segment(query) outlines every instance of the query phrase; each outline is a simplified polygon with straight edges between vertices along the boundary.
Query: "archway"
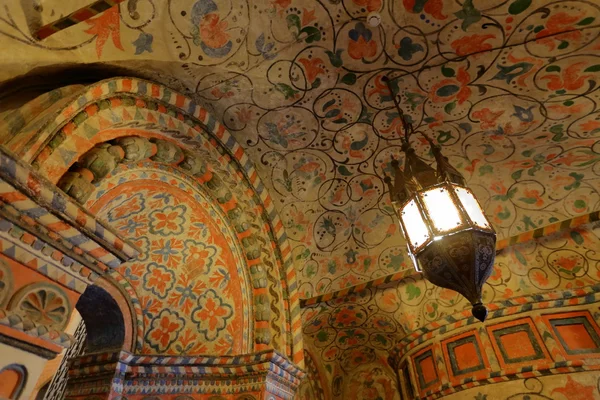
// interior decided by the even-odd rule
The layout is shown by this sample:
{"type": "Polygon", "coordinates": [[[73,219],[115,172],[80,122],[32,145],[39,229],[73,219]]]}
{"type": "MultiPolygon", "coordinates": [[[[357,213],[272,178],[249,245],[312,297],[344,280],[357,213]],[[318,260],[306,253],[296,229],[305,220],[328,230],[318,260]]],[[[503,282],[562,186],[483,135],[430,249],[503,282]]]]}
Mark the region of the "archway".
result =
{"type": "Polygon", "coordinates": [[[81,296],[78,306],[88,328],[88,352],[104,351],[101,367],[99,357],[83,356],[75,363],[80,372],[72,371],[73,379],[82,379],[85,368],[106,369],[110,363],[138,363],[140,354],[160,357],[210,355],[218,362],[230,363],[225,357],[259,352],[261,362],[285,366],[288,362],[270,351],[280,352],[297,363],[303,362],[295,275],[283,227],[255,170],[237,143],[207,111],[189,99],[160,85],[132,78],[116,78],[101,82],[68,99],[39,129],[26,129],[9,140],[8,147],[116,232],[118,236],[140,248],[139,258],[117,265],[107,261],[107,272],[81,296]],[[115,321],[110,324],[97,324],[100,319],[115,321]]]}

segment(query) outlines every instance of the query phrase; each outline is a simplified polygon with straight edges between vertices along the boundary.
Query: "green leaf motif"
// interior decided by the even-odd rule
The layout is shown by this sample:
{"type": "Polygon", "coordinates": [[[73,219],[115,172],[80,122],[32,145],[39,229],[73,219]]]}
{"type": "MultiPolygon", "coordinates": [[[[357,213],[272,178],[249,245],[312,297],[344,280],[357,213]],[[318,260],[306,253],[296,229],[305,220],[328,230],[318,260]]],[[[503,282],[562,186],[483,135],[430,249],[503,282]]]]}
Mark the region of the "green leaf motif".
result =
{"type": "Polygon", "coordinates": [[[579,188],[581,184],[581,180],[584,178],[584,174],[579,174],[575,172],[573,172],[569,174],[569,176],[575,179],[575,180],[576,181],[569,185],[565,186],[564,187],[565,190],[573,190],[579,188]]]}
{"type": "Polygon", "coordinates": [[[579,199],[575,201],[574,204],[575,207],[580,209],[585,208],[587,207],[586,202],[583,200],[579,199]]]}
{"type": "Polygon", "coordinates": [[[343,62],[341,58],[341,54],[343,51],[343,49],[339,49],[334,53],[330,51],[325,51],[328,56],[332,65],[337,68],[341,67],[343,64],[343,62]]]}
{"type": "Polygon", "coordinates": [[[553,65],[546,68],[546,72],[560,72],[561,70],[560,66],[554,65],[553,65]]]}
{"type": "Polygon", "coordinates": [[[508,10],[510,14],[515,15],[519,14],[526,10],[531,4],[533,0],[516,0],[510,5],[508,10]]]}
{"type": "Polygon", "coordinates": [[[456,102],[454,101],[445,105],[444,110],[447,114],[451,114],[451,112],[455,109],[456,105],[456,102]]]}
{"type": "Polygon", "coordinates": [[[527,204],[535,204],[537,200],[536,198],[528,198],[523,197],[519,198],[519,200],[527,204]]]}
{"type": "Polygon", "coordinates": [[[338,171],[344,176],[350,176],[352,175],[352,171],[351,173],[346,166],[342,165],[338,166],[338,171]]]}
{"type": "Polygon", "coordinates": [[[582,235],[579,232],[575,231],[571,231],[570,234],[571,238],[579,245],[583,245],[584,243],[584,239],[582,235]]]}
{"type": "Polygon", "coordinates": [[[300,32],[301,33],[306,33],[307,35],[304,39],[307,44],[321,40],[321,33],[318,28],[312,27],[313,26],[308,26],[303,28],[300,32]]]}
{"type": "Polygon", "coordinates": [[[323,111],[328,108],[334,104],[335,104],[336,100],[334,99],[331,100],[325,103],[322,107],[322,111],[323,111]]]}
{"type": "Polygon", "coordinates": [[[513,172],[511,176],[514,180],[516,180],[520,179],[520,178],[522,174],[523,170],[518,170],[514,172],[513,172]]]}
{"type": "Polygon", "coordinates": [[[594,22],[595,18],[593,17],[588,17],[577,23],[577,25],[582,26],[588,25],[594,22]]]}
{"type": "Polygon", "coordinates": [[[527,265],[527,261],[523,255],[522,253],[515,249],[514,252],[515,256],[517,259],[521,264],[526,266],[527,265]]]}
{"type": "Polygon", "coordinates": [[[505,220],[509,219],[511,215],[510,211],[505,207],[504,207],[503,211],[502,211],[496,214],[500,219],[505,220]]]}
{"type": "Polygon", "coordinates": [[[451,131],[443,131],[441,130],[437,132],[439,133],[437,139],[440,144],[446,143],[446,142],[454,138],[451,131]]]}
{"type": "Polygon", "coordinates": [[[286,18],[288,29],[296,27],[296,34],[300,33],[301,25],[301,21],[299,16],[295,14],[291,14],[286,17],[286,18]]]}
{"type": "Polygon", "coordinates": [[[479,176],[483,176],[486,174],[493,174],[493,167],[490,165],[484,165],[479,168],[479,176]]]}
{"type": "Polygon", "coordinates": [[[567,140],[567,139],[564,135],[563,129],[564,129],[562,124],[558,124],[560,125],[555,125],[550,128],[549,131],[554,134],[552,140],[556,142],[567,140]]]}
{"type": "Polygon", "coordinates": [[[463,9],[455,14],[455,16],[463,21],[461,25],[461,30],[466,31],[469,27],[469,26],[477,22],[481,19],[481,13],[473,4],[473,0],[466,0],[463,4],[463,9]]]}
{"type": "Polygon", "coordinates": [[[442,68],[442,72],[443,76],[448,77],[453,77],[455,76],[455,72],[454,69],[447,67],[443,65],[442,68]]]}
{"type": "Polygon", "coordinates": [[[411,300],[420,296],[421,292],[421,289],[415,285],[411,283],[407,286],[406,291],[408,296],[408,300],[411,300]]]}
{"type": "Polygon", "coordinates": [[[342,112],[338,109],[334,109],[329,111],[323,116],[326,118],[332,118],[337,116],[342,112]]]}
{"type": "Polygon", "coordinates": [[[328,331],[322,330],[317,333],[316,338],[319,342],[325,342],[328,340],[329,336],[327,332],[328,331]]]}
{"type": "Polygon", "coordinates": [[[596,65],[591,66],[585,69],[584,72],[600,72],[600,64],[596,64],[596,65]]]}
{"type": "Polygon", "coordinates": [[[341,82],[347,85],[352,85],[356,82],[357,78],[355,74],[353,73],[348,73],[342,77],[341,82]]]}
{"type": "Polygon", "coordinates": [[[275,88],[279,91],[284,94],[286,100],[290,98],[294,98],[298,91],[294,89],[288,85],[283,83],[277,83],[276,85],[275,83],[275,88]]]}
{"type": "Polygon", "coordinates": [[[484,151],[484,155],[490,155],[494,153],[495,151],[494,147],[488,144],[485,144],[484,147],[485,147],[484,151]]]}

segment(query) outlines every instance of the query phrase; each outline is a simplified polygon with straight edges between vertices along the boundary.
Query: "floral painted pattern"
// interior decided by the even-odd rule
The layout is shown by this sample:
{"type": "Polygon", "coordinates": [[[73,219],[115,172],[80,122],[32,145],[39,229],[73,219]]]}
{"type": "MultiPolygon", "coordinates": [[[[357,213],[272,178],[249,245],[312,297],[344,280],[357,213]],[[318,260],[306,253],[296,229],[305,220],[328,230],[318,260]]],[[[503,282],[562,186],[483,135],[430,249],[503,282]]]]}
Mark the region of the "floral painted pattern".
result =
{"type": "Polygon", "coordinates": [[[228,320],[233,314],[232,307],[224,302],[216,293],[214,289],[208,289],[198,298],[197,307],[192,313],[192,320],[198,324],[198,331],[204,336],[206,340],[212,341],[216,338],[219,332],[225,329],[228,320]]]}
{"type": "Polygon", "coordinates": [[[30,290],[23,294],[13,307],[16,313],[37,324],[59,331],[63,329],[67,324],[70,312],[70,302],[64,293],[55,287],[33,284],[30,290]]]}
{"type": "Polygon", "coordinates": [[[177,206],[167,206],[159,210],[153,211],[149,216],[151,220],[150,227],[151,233],[163,236],[176,235],[183,233],[184,225],[186,221],[184,216],[186,211],[186,207],[182,205],[177,206]]]}
{"type": "Polygon", "coordinates": [[[173,286],[175,274],[166,267],[155,263],[149,263],[143,276],[143,283],[144,289],[151,292],[158,297],[164,299],[167,295],[169,291],[173,286]]]}
{"type": "MultiPolygon", "coordinates": [[[[138,293],[145,326],[143,353],[180,354],[208,354],[220,351],[231,354],[242,351],[242,330],[234,328],[238,326],[240,317],[233,305],[236,296],[241,296],[236,263],[230,248],[233,239],[224,237],[222,221],[216,222],[218,216],[207,202],[195,203],[203,198],[195,196],[192,202],[188,193],[180,189],[173,189],[176,181],[165,177],[166,185],[137,186],[147,175],[129,172],[125,165],[121,174],[126,174],[127,180],[118,175],[108,179],[102,184],[109,185],[119,182],[123,190],[110,191],[106,201],[101,195],[98,200],[104,204],[98,215],[109,215],[108,219],[124,237],[128,237],[143,250],[137,260],[123,264],[117,269],[138,293]],[[204,341],[197,341],[199,328],[204,341]]],[[[159,174],[152,177],[159,181],[159,174]]]]}
{"type": "Polygon", "coordinates": [[[146,335],[146,340],[153,349],[159,353],[165,352],[169,347],[178,337],[186,321],[177,314],[179,313],[164,309],[151,322],[146,335]]]}

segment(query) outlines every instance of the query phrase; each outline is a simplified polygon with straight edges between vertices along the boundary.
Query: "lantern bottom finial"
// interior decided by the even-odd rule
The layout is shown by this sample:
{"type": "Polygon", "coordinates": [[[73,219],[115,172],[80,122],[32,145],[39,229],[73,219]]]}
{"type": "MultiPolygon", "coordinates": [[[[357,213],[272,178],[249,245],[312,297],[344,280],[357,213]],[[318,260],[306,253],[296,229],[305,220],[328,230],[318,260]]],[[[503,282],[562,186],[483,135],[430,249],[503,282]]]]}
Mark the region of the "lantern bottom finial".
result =
{"type": "Polygon", "coordinates": [[[488,314],[488,311],[486,307],[481,303],[477,303],[473,305],[472,311],[472,315],[479,320],[479,321],[484,322],[488,314]]]}

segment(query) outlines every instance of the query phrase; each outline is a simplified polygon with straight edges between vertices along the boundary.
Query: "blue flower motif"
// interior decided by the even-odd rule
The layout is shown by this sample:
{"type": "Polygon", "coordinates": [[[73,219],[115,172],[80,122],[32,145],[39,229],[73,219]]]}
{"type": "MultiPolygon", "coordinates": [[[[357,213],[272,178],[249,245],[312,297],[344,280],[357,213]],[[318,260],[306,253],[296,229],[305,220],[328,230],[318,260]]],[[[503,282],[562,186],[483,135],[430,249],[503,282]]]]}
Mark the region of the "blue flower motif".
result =
{"type": "Polygon", "coordinates": [[[361,22],[360,22],[356,24],[355,28],[349,31],[349,38],[354,41],[358,41],[359,37],[363,37],[366,42],[370,41],[372,37],[372,32],[361,22]]]}
{"type": "MultiPolygon", "coordinates": [[[[179,250],[177,250],[171,247],[172,246],[171,239],[170,239],[165,242],[164,247],[154,250],[152,253],[161,257],[161,262],[169,263],[168,262],[169,258],[173,255],[175,256],[179,254],[179,250]]],[[[154,260],[159,261],[159,258],[154,260]]]]}
{"type": "Polygon", "coordinates": [[[528,123],[533,121],[534,117],[532,110],[535,106],[530,106],[530,107],[526,109],[522,107],[518,106],[514,106],[515,113],[513,114],[512,115],[517,117],[520,121],[528,123]]]}
{"type": "Polygon", "coordinates": [[[151,53],[153,52],[152,47],[153,39],[153,35],[148,33],[141,32],[138,38],[131,43],[136,46],[135,55],[141,54],[145,51],[151,53]]]}
{"type": "Polygon", "coordinates": [[[413,43],[413,39],[409,37],[405,37],[400,41],[400,45],[398,49],[398,55],[404,59],[404,60],[408,61],[412,59],[414,54],[418,52],[423,52],[424,50],[423,46],[417,43],[413,43]]]}

